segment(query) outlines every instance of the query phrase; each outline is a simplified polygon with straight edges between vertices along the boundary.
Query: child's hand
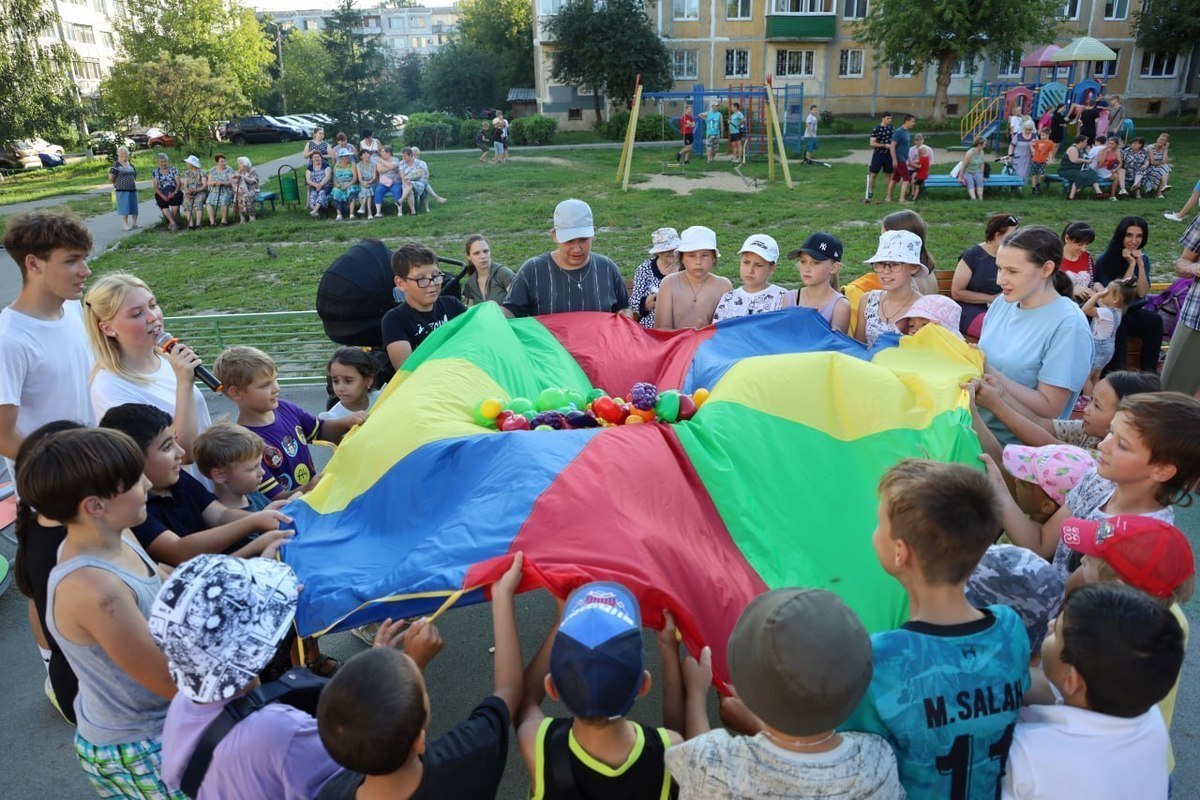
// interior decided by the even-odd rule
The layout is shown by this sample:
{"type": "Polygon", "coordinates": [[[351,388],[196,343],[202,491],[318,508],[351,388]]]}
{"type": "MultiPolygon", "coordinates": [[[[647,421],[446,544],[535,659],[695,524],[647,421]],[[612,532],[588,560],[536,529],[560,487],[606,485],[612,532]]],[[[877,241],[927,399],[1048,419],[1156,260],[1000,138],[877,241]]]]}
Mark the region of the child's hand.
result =
{"type": "Polygon", "coordinates": [[[1005,392],[999,380],[994,375],[985,375],[975,381],[975,398],[978,405],[991,410],[1004,403],[1005,392]]]}
{"type": "Polygon", "coordinates": [[[281,529],[267,532],[258,537],[258,541],[266,541],[266,546],[259,556],[268,559],[275,559],[282,544],[296,534],[294,530],[289,530],[281,529]]]}
{"type": "Polygon", "coordinates": [[[731,696],[721,698],[719,702],[719,716],[723,724],[728,728],[746,735],[757,735],[764,727],[762,720],[748,709],[737,694],[736,689],[730,684],[731,696]]]}
{"type": "Polygon", "coordinates": [[[682,669],[685,691],[689,695],[706,693],[712,684],[713,678],[711,649],[706,645],[701,651],[699,661],[689,654],[683,659],[682,669]]]}
{"type": "Polygon", "coordinates": [[[202,362],[192,349],[181,343],[177,342],[170,352],[165,354],[168,361],[176,375],[177,379],[191,383],[195,380],[195,370],[202,362]]]}
{"type": "Polygon", "coordinates": [[[523,576],[523,552],[517,552],[508,570],[492,586],[492,598],[503,596],[511,599],[515,594],[523,576]]]}
{"type": "Polygon", "coordinates": [[[346,419],[351,420],[353,425],[362,425],[367,419],[367,413],[364,411],[356,411],[346,416],[346,419]]]}
{"type": "Polygon", "coordinates": [[[678,653],[679,640],[677,627],[672,613],[665,608],[663,612],[664,620],[663,628],[658,633],[658,642],[661,649],[670,652],[678,653]]]}
{"type": "Polygon", "coordinates": [[[984,463],[988,478],[997,489],[1005,494],[1009,492],[1000,469],[990,455],[983,453],[978,456],[979,460],[984,463]]]}
{"type": "Polygon", "coordinates": [[[372,647],[397,648],[403,644],[408,621],[404,619],[395,620],[388,618],[379,625],[372,647]]]}
{"type": "Polygon", "coordinates": [[[419,668],[423,671],[427,665],[444,647],[444,640],[436,627],[427,617],[416,621],[408,629],[403,636],[405,652],[416,662],[419,668]]]}
{"type": "Polygon", "coordinates": [[[270,502],[263,510],[273,511],[280,509],[288,503],[290,499],[278,499],[270,502]]]}
{"type": "Polygon", "coordinates": [[[265,509],[248,515],[253,519],[253,524],[257,530],[265,532],[279,529],[284,524],[291,524],[294,519],[278,511],[265,509]]]}

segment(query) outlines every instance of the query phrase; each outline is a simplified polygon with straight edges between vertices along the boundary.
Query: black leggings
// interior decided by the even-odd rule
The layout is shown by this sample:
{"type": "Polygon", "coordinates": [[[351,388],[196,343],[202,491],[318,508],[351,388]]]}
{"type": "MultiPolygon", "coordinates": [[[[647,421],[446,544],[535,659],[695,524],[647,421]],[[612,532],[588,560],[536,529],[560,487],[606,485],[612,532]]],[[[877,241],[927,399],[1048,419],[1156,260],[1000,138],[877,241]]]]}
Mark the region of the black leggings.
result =
{"type": "Polygon", "coordinates": [[[1130,310],[1125,314],[1117,331],[1113,358],[1103,372],[1126,369],[1128,342],[1128,336],[1140,337],[1142,342],[1140,370],[1157,373],[1162,344],[1164,339],[1162,318],[1158,314],[1143,307],[1137,307],[1130,310]]]}

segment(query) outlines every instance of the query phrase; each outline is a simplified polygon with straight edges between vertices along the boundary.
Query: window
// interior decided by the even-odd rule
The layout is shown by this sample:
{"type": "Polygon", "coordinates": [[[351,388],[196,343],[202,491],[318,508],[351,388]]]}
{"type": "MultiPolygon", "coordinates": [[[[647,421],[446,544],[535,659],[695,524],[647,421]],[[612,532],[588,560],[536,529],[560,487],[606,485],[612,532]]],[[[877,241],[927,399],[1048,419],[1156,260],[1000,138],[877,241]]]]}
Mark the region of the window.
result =
{"type": "Polygon", "coordinates": [[[844,4],[843,9],[843,19],[862,19],[866,17],[868,12],[868,0],[843,0],[844,4]]]}
{"type": "Polygon", "coordinates": [[[998,64],[997,69],[997,77],[1004,78],[1019,78],[1022,71],[1020,67],[1021,54],[1018,50],[1000,56],[997,60],[998,64]]]}
{"type": "Polygon", "coordinates": [[[1124,20],[1128,18],[1129,0],[1106,0],[1104,18],[1107,20],[1124,20]]]}
{"type": "Polygon", "coordinates": [[[410,27],[415,28],[420,28],[424,27],[425,21],[422,17],[413,17],[411,21],[410,27]]]}
{"type": "Polygon", "coordinates": [[[404,29],[404,17],[394,16],[389,18],[389,28],[394,29],[404,29]]]}
{"type": "Polygon", "coordinates": [[[831,0],[774,0],[774,6],[775,13],[786,14],[825,14],[832,13],[831,6],[831,0]]]}
{"type": "Polygon", "coordinates": [[[976,68],[974,57],[973,56],[961,59],[955,62],[952,73],[952,77],[957,78],[969,77],[975,74],[976,68]]]}
{"type": "Polygon", "coordinates": [[[727,49],[725,52],[725,78],[749,78],[749,50],[743,49],[727,49]]]}
{"type": "Polygon", "coordinates": [[[813,77],[815,73],[814,69],[815,61],[815,51],[809,50],[779,50],[776,55],[776,68],[775,75],[783,77],[813,77]]]}
{"type": "Polygon", "coordinates": [[[726,15],[728,20],[741,19],[750,19],[752,15],[751,4],[750,0],[727,0],[726,11],[726,15]]]}
{"type": "Polygon", "coordinates": [[[1171,53],[1152,52],[1148,51],[1143,54],[1140,76],[1144,78],[1171,78],[1176,76],[1176,55],[1171,53]]]}
{"type": "Polygon", "coordinates": [[[581,86],[575,88],[575,92],[578,97],[594,97],[595,93],[594,88],[581,86]]]}
{"type": "Polygon", "coordinates": [[[913,77],[916,71],[916,66],[914,62],[908,59],[897,58],[889,61],[889,76],[896,78],[909,78],[913,77]]]}
{"type": "Polygon", "coordinates": [[[1120,56],[1120,48],[1111,48],[1118,57],[1111,61],[1098,61],[1094,63],[1094,74],[1098,77],[1104,77],[1109,78],[1115,75],[1118,68],[1120,56]]]}
{"type": "Polygon", "coordinates": [[[101,67],[98,59],[80,59],[76,63],[77,78],[84,79],[98,80],[102,78],[101,67]]]}
{"type": "Polygon", "coordinates": [[[673,18],[676,20],[695,20],[699,18],[699,4],[698,0],[673,0],[673,18]]]}
{"type": "Polygon", "coordinates": [[[863,61],[864,51],[860,49],[841,49],[839,57],[839,63],[838,76],[842,78],[858,78],[863,76],[863,61]]]}
{"type": "Polygon", "coordinates": [[[1062,13],[1061,18],[1067,20],[1077,20],[1079,17],[1079,12],[1080,0],[1065,0],[1062,13]]]}
{"type": "Polygon", "coordinates": [[[583,108],[568,108],[568,121],[581,121],[583,118],[583,108]]]}
{"type": "Polygon", "coordinates": [[[100,31],[100,41],[102,45],[108,49],[112,50],[116,49],[113,34],[107,31],[100,31]]]}
{"type": "Polygon", "coordinates": [[[312,30],[313,26],[312,21],[313,20],[305,19],[302,22],[302,29],[306,31],[312,30]]]}
{"type": "Polygon", "coordinates": [[[698,75],[698,50],[672,50],[673,64],[673,76],[675,80],[683,80],[696,79],[698,75]]]}
{"type": "Polygon", "coordinates": [[[87,44],[95,44],[95,35],[94,28],[91,26],[76,24],[68,24],[67,29],[68,38],[74,41],[87,44]]]}

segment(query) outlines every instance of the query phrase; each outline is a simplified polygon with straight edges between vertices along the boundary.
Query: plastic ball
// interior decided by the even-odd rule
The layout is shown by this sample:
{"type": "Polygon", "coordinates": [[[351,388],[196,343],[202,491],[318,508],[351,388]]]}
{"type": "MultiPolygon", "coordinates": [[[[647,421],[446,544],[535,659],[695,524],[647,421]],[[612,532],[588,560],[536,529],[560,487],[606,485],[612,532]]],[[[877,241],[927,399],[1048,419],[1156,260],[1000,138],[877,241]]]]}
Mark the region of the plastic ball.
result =
{"type": "Polygon", "coordinates": [[[613,399],[603,395],[592,403],[592,411],[601,419],[613,424],[619,423],[621,419],[621,413],[620,408],[613,399]]]}
{"type": "Polygon", "coordinates": [[[683,421],[690,420],[695,414],[697,410],[697,405],[690,395],[681,394],[679,398],[679,407],[677,421],[683,421]]]}
{"type": "Polygon", "coordinates": [[[681,407],[681,395],[679,391],[675,390],[666,390],[659,395],[655,404],[654,411],[658,418],[667,423],[673,423],[677,421],[681,407]]]}
{"type": "Polygon", "coordinates": [[[534,430],[543,431],[552,431],[555,429],[549,425],[542,424],[544,425],[539,425],[534,428],[534,430]]]}
{"type": "Polygon", "coordinates": [[[498,423],[501,431],[527,431],[531,429],[530,421],[524,416],[517,414],[512,414],[503,421],[498,423]]]}
{"type": "Polygon", "coordinates": [[[503,401],[493,397],[486,399],[480,403],[480,413],[485,417],[491,419],[495,419],[500,412],[504,409],[503,401]]]}
{"type": "Polygon", "coordinates": [[[586,403],[590,404],[599,398],[606,396],[607,393],[602,389],[595,388],[588,391],[585,397],[586,403]]]}
{"type": "Polygon", "coordinates": [[[505,421],[515,416],[510,410],[502,409],[493,421],[498,429],[503,430],[503,426],[505,421]]]}
{"type": "Polygon", "coordinates": [[[653,422],[656,418],[655,409],[646,409],[632,408],[630,411],[630,417],[638,416],[645,422],[653,422]]]}
{"type": "Polygon", "coordinates": [[[551,387],[541,392],[537,400],[536,406],[539,411],[545,411],[558,408],[565,405],[567,401],[564,391],[560,388],[551,387]]]}
{"type": "Polygon", "coordinates": [[[636,424],[641,424],[645,422],[645,421],[641,415],[634,413],[630,413],[626,418],[623,424],[627,425],[636,424]]]}
{"type": "Polygon", "coordinates": [[[710,395],[710,391],[704,388],[698,388],[692,394],[692,399],[698,409],[706,402],[710,395]]]}
{"type": "Polygon", "coordinates": [[[567,389],[565,392],[566,399],[568,405],[572,405],[577,409],[582,409],[585,405],[586,402],[583,393],[573,389],[567,389]]]}
{"type": "Polygon", "coordinates": [[[530,412],[534,410],[534,405],[528,398],[522,397],[514,397],[508,403],[507,408],[516,414],[524,415],[526,412],[530,412]]]}
{"type": "Polygon", "coordinates": [[[476,424],[482,427],[494,427],[494,417],[488,417],[483,412],[482,403],[475,405],[472,416],[475,423],[476,424]]]}

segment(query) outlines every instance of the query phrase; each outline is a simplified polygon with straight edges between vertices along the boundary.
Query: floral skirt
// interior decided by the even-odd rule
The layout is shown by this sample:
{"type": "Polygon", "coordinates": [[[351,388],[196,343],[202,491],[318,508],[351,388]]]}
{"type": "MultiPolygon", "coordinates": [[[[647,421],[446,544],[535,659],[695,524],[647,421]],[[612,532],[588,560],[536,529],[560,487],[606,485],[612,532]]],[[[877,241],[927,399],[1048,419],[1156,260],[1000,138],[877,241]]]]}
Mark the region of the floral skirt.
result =
{"type": "Polygon", "coordinates": [[[326,207],[329,203],[329,193],[327,189],[314,189],[310,188],[308,194],[308,208],[321,207],[326,207]]]}

